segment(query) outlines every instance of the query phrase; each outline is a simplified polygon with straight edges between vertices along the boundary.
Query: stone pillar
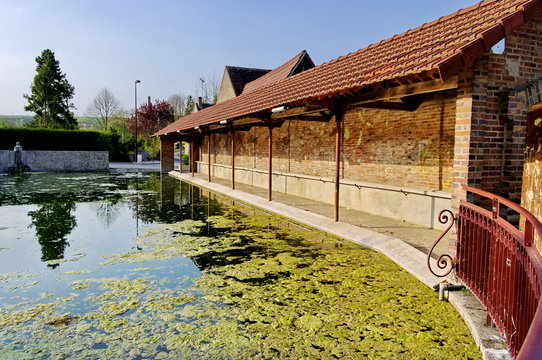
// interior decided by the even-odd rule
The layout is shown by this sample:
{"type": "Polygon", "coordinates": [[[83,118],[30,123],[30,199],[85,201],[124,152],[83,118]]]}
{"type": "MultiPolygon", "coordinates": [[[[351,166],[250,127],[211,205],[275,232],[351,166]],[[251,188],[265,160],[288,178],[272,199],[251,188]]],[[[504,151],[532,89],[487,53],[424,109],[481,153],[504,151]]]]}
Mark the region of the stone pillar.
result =
{"type": "Polygon", "coordinates": [[[165,135],[160,137],[160,167],[162,173],[167,173],[174,169],[174,147],[175,139],[173,136],[169,136],[165,135]]]}

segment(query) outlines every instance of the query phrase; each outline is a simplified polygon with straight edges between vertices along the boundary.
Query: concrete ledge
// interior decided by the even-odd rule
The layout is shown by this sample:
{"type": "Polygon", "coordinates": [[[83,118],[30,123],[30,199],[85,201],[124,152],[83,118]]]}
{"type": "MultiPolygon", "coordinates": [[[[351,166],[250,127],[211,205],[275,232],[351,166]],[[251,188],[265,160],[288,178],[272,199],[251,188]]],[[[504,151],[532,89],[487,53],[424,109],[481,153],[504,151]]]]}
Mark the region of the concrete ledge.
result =
{"type": "MultiPolygon", "coordinates": [[[[31,171],[48,172],[61,172],[65,171],[80,172],[89,171],[106,172],[109,168],[109,156],[107,151],[45,151],[23,150],[22,155],[22,163],[30,168],[31,171]]],[[[8,150],[0,150],[0,171],[7,171],[15,162],[14,151],[8,150]]]]}
{"type": "MultiPolygon", "coordinates": [[[[368,230],[343,222],[336,222],[332,219],[287,205],[273,201],[269,201],[264,198],[218,184],[209,182],[186,174],[182,174],[177,171],[170,171],[170,175],[187,182],[231,198],[248,205],[290,219],[308,226],[334,235],[378,251],[382,253],[422,282],[430,288],[444,280],[430,273],[426,266],[427,259],[426,255],[400,239],[368,230]]],[[[458,293],[449,293],[448,298],[463,318],[470,329],[474,339],[479,347],[484,359],[489,360],[499,360],[510,359],[506,346],[496,328],[484,326],[485,320],[485,312],[482,306],[470,292],[465,291],[458,293]]]]}

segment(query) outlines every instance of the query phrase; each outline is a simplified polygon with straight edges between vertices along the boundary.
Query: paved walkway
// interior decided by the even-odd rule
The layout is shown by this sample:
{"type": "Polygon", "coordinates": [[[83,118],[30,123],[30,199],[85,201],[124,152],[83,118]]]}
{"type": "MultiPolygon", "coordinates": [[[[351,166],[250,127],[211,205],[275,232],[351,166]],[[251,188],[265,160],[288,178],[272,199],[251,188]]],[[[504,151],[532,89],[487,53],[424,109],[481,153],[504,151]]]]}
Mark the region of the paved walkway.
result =
{"type": "MultiPolygon", "coordinates": [[[[417,225],[405,222],[346,208],[340,208],[340,221],[349,224],[384,235],[387,235],[402,240],[423,253],[427,254],[434,242],[441,234],[441,230],[433,230],[417,225]]],[[[334,206],[316,201],[308,199],[276,192],[273,192],[273,202],[285,204],[312,213],[324,216],[330,219],[334,218],[334,206]]],[[[236,189],[240,191],[260,197],[266,200],[268,196],[267,189],[236,183],[236,189]]],[[[218,184],[223,186],[223,190],[228,196],[231,191],[231,181],[215,177],[212,180],[213,184],[218,184]]],[[[448,251],[448,246],[446,241],[441,241],[435,251],[439,255],[448,251]]],[[[203,186],[208,188],[207,175],[201,174],[195,174],[195,178],[204,181],[203,186]]],[[[183,178],[189,181],[192,179],[190,173],[183,173],[183,178]]]]}
{"type": "Polygon", "coordinates": [[[160,171],[160,161],[144,161],[139,163],[129,162],[110,162],[109,167],[110,171],[117,172],[149,172],[160,171]]]}

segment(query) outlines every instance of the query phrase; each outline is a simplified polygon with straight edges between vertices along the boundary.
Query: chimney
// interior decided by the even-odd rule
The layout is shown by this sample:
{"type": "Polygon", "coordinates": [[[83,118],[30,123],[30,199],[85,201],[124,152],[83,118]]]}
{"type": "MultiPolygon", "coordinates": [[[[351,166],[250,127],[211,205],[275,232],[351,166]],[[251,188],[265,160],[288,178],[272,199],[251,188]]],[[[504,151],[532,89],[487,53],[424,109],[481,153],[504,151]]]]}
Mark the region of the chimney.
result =
{"type": "Polygon", "coordinates": [[[202,108],[203,100],[201,96],[198,97],[198,101],[197,104],[198,102],[198,107],[201,109],[202,108]]]}
{"type": "Polygon", "coordinates": [[[148,105],[151,105],[151,96],[148,96],[148,105]]]}

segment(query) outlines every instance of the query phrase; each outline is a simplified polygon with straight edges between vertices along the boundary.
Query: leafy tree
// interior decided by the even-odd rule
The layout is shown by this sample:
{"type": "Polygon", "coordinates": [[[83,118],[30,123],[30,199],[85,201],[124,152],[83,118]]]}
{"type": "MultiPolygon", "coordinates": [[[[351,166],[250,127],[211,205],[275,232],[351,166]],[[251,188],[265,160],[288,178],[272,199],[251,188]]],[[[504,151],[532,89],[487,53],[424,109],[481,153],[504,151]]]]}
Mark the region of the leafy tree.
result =
{"type": "Polygon", "coordinates": [[[113,116],[120,112],[121,108],[119,102],[113,94],[113,93],[106,88],[102,88],[99,92],[88,107],[87,110],[88,115],[96,119],[96,127],[99,129],[104,130],[108,129],[109,122],[113,116]]]}
{"type": "Polygon", "coordinates": [[[134,143],[134,135],[130,132],[129,127],[130,115],[126,111],[122,110],[112,116],[109,122],[109,131],[120,135],[122,143],[127,143],[131,142],[134,143]]]}
{"type": "MultiPolygon", "coordinates": [[[[138,136],[141,136],[144,140],[150,138],[151,135],[174,121],[174,109],[167,101],[156,100],[155,104],[149,103],[142,105],[137,111],[138,119],[137,128],[138,136]]],[[[135,113],[130,117],[129,124],[129,130],[135,135],[135,113]]]]}
{"type": "Polygon", "coordinates": [[[28,105],[24,107],[26,111],[33,111],[35,114],[34,120],[28,125],[32,127],[68,129],[73,129],[77,128],[77,122],[72,111],[74,106],[70,101],[74,95],[74,87],[70,85],[65,76],[60,69],[59,63],[55,58],[54,52],[46,48],[36,59],[37,66],[36,69],[37,73],[31,86],[31,95],[24,94],[24,98],[28,100],[28,105]]]}

